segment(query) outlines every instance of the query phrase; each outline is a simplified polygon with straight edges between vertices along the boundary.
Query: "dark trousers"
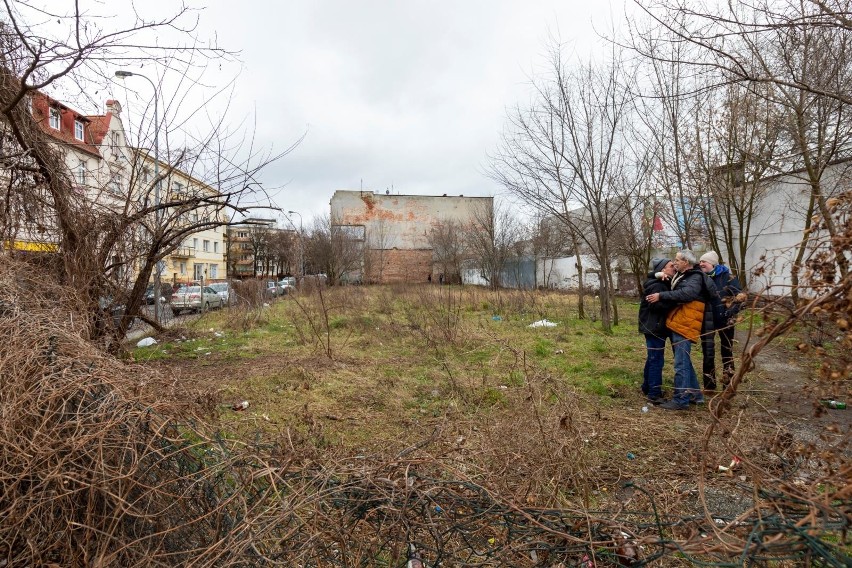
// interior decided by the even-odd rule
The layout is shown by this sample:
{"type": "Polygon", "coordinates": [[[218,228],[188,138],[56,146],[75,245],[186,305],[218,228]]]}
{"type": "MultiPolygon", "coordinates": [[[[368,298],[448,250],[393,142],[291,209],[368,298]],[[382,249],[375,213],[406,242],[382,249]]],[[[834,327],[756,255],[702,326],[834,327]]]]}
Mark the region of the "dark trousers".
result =
{"type": "Polygon", "coordinates": [[[734,334],[735,330],[733,325],[729,325],[714,331],[702,333],[701,340],[703,360],[703,381],[704,389],[709,390],[715,390],[717,384],[716,380],[715,361],[715,336],[717,331],[720,339],[720,346],[723,368],[723,385],[726,387],[734,372],[733,347],[734,334]]]}

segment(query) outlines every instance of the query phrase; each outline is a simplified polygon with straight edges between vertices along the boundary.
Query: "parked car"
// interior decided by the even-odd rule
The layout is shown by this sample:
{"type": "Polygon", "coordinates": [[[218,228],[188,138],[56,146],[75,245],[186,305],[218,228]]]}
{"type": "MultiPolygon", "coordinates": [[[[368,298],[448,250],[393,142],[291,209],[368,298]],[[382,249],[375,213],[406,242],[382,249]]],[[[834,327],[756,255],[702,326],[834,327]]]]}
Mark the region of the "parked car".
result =
{"type": "Polygon", "coordinates": [[[296,290],[296,277],[286,277],[277,283],[281,295],[285,295],[290,293],[296,290]]]}
{"type": "MultiPolygon", "coordinates": [[[[154,284],[149,284],[145,291],[144,300],[146,305],[154,305],[154,284]]],[[[167,284],[161,284],[160,291],[160,302],[164,303],[168,301],[168,297],[171,293],[171,286],[167,284]]]]}
{"type": "Polygon", "coordinates": [[[220,282],[216,283],[210,284],[210,288],[212,288],[219,295],[222,300],[223,305],[231,305],[231,288],[229,282],[220,282]]]}
{"type": "Polygon", "coordinates": [[[273,281],[266,281],[266,295],[273,297],[276,297],[282,294],[282,291],[280,287],[277,282],[273,281]]]}
{"type": "Polygon", "coordinates": [[[179,314],[183,310],[199,311],[208,310],[214,307],[221,308],[223,304],[222,299],[214,289],[209,286],[187,286],[179,288],[172,296],[171,303],[175,314],[179,314]]]}

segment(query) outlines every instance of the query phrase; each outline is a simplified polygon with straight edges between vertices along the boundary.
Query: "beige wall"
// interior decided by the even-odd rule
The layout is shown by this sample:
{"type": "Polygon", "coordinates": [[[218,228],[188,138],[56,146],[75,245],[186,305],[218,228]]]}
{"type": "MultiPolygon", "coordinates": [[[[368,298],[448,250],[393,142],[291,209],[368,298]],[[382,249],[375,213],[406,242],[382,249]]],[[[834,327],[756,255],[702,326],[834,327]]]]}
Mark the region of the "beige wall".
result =
{"type": "Polygon", "coordinates": [[[476,210],[493,207],[493,197],[387,195],[359,191],[337,190],[330,201],[332,222],[343,225],[363,226],[367,246],[365,266],[368,271],[367,280],[386,282],[425,282],[432,271],[432,254],[428,236],[433,225],[450,220],[467,226],[476,210]]]}

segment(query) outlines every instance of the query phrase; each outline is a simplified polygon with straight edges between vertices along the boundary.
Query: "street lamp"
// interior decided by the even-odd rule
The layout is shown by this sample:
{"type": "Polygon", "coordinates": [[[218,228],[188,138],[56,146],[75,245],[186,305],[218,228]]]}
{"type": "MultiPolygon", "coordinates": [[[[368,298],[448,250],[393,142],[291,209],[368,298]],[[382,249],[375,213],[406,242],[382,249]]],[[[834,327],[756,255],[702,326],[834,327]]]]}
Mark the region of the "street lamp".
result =
{"type": "MultiPolygon", "coordinates": [[[[155,227],[159,231],[161,213],[159,209],[160,201],[159,156],[158,140],[159,128],[157,87],[151,79],[143,75],[124,70],[115,70],[115,77],[124,78],[136,76],[144,79],[151,84],[154,94],[154,164],[155,194],[154,198],[155,214],[155,227]]],[[[154,317],[155,321],[159,322],[162,307],[160,302],[161,288],[161,277],[160,260],[155,267],[154,282],[154,317]]]]}
{"type": "MultiPolygon", "coordinates": [[[[301,214],[295,211],[288,211],[287,213],[290,215],[294,214],[299,216],[300,221],[299,230],[299,246],[300,258],[299,260],[301,276],[304,277],[305,275],[304,268],[304,258],[303,235],[303,223],[301,214]]],[[[290,220],[290,221],[292,225],[292,220],[290,220]]]]}

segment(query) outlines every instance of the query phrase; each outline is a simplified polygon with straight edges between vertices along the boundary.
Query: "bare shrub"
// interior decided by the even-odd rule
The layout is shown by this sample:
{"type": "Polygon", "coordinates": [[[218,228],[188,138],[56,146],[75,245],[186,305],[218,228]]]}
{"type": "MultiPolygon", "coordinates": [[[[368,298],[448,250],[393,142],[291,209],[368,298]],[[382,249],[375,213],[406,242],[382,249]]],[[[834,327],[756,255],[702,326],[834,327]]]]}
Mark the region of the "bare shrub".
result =
{"type": "Polygon", "coordinates": [[[461,294],[454,286],[417,286],[411,293],[407,295],[403,307],[406,318],[411,329],[424,338],[428,346],[435,347],[442,345],[456,345],[463,330],[461,323],[461,294]]]}
{"type": "Polygon", "coordinates": [[[259,280],[234,281],[232,288],[233,299],[226,323],[227,328],[245,331],[255,328],[268,322],[263,308],[269,303],[264,282],[259,280]]]}

